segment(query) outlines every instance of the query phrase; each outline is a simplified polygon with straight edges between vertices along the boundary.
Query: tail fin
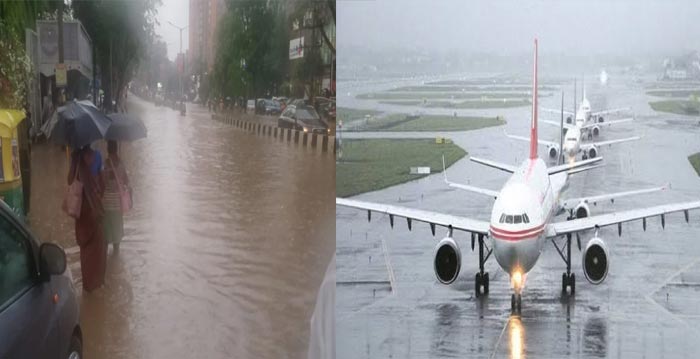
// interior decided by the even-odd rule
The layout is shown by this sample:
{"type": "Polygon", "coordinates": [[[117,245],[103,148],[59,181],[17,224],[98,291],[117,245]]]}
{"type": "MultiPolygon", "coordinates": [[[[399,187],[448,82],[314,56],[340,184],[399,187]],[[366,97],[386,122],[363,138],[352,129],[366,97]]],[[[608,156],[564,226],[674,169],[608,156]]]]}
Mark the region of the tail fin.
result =
{"type": "Polygon", "coordinates": [[[563,157],[563,145],[565,134],[564,135],[565,130],[564,123],[564,94],[562,90],[561,95],[561,108],[560,137],[559,148],[557,162],[558,166],[561,162],[563,157]]]}
{"type": "Polygon", "coordinates": [[[530,159],[534,159],[538,158],[538,135],[537,131],[538,109],[538,86],[537,71],[538,49],[538,41],[536,38],[534,41],[534,52],[533,75],[532,103],[532,118],[531,123],[530,146],[530,159]]]}

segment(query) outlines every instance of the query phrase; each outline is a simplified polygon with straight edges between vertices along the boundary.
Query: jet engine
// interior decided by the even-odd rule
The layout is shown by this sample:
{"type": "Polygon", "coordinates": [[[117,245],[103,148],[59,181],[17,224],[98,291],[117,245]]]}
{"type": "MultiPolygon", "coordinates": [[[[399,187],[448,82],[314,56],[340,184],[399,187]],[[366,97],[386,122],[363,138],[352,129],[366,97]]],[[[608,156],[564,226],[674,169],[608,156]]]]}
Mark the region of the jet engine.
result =
{"type": "Polygon", "coordinates": [[[591,159],[596,157],[598,153],[597,154],[597,150],[596,146],[591,146],[589,150],[588,151],[588,158],[592,158],[591,159]]]}
{"type": "Polygon", "coordinates": [[[603,240],[598,237],[593,237],[587,244],[583,252],[582,264],[584,273],[588,281],[593,284],[599,284],[603,282],[607,275],[608,271],[608,250],[603,240]]]}
{"type": "Polygon", "coordinates": [[[547,149],[547,152],[550,158],[557,158],[559,151],[558,146],[550,145],[549,145],[547,149]]]}
{"type": "Polygon", "coordinates": [[[461,265],[461,252],[456,242],[450,237],[444,237],[438,244],[435,249],[434,268],[437,279],[444,284],[450,284],[455,281],[459,273],[461,265]]]}
{"type": "Polygon", "coordinates": [[[592,131],[593,135],[597,137],[598,135],[599,137],[600,132],[600,128],[598,126],[594,126],[592,129],[592,131]]]}
{"type": "Polygon", "coordinates": [[[588,204],[584,202],[580,202],[574,209],[573,215],[574,213],[575,218],[585,218],[589,216],[590,214],[590,210],[588,204]]]}

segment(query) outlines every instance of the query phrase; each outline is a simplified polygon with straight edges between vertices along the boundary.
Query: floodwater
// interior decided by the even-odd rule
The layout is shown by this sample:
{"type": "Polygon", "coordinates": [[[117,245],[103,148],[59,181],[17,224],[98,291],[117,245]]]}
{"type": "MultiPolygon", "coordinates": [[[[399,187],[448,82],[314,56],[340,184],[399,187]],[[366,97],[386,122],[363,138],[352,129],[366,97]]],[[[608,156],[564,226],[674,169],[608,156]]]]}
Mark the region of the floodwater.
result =
{"type": "MultiPolygon", "coordinates": [[[[268,137],[260,137],[211,120],[205,109],[190,104],[185,118],[169,108],[158,107],[134,97],[130,98],[129,109],[145,121],[149,138],[124,145],[121,151],[133,186],[134,208],[125,218],[125,235],[118,255],[109,250],[105,287],[91,294],[81,294],[81,322],[84,335],[84,355],[89,358],[167,358],[171,357],[224,358],[300,358],[306,356],[309,337],[309,321],[314,308],[317,292],[335,249],[335,172],[333,156],[268,137]]],[[[67,248],[70,266],[80,289],[80,270],[72,223],[60,210],[67,165],[65,152],[53,145],[38,145],[33,148],[33,189],[30,225],[41,240],[57,242],[67,248]]]]}

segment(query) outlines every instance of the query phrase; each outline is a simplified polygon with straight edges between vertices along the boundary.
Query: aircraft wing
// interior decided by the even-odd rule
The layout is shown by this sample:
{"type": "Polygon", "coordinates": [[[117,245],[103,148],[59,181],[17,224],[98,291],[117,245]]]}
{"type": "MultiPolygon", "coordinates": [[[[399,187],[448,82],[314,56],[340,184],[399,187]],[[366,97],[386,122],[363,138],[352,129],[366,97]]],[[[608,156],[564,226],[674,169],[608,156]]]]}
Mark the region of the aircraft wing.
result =
{"type": "Polygon", "coordinates": [[[627,138],[611,140],[596,142],[586,143],[582,143],[580,144],[580,148],[585,151],[589,149],[594,146],[600,147],[602,146],[615,144],[625,142],[637,140],[641,139],[638,135],[637,136],[627,138]]]}
{"type": "MultiPolygon", "coordinates": [[[[560,109],[553,109],[540,107],[540,110],[551,113],[560,114],[561,114],[562,110],[560,109]]],[[[563,113],[569,115],[574,115],[574,113],[570,111],[564,110],[563,113]]]]}
{"type": "Polygon", "coordinates": [[[687,211],[700,208],[700,201],[689,202],[670,204],[631,210],[604,214],[583,218],[549,224],[547,228],[547,237],[554,237],[617,224],[619,234],[621,234],[621,223],[642,219],[645,220],[644,225],[646,229],[646,217],[661,216],[662,226],[665,226],[665,215],[676,212],[684,212],[686,221],[690,220],[687,211]]]}
{"type": "Polygon", "coordinates": [[[603,115],[620,112],[624,111],[628,111],[632,110],[628,107],[623,107],[625,108],[621,108],[609,109],[591,113],[592,116],[598,116],[603,115]]]}
{"type": "Polygon", "coordinates": [[[594,126],[603,127],[614,125],[621,123],[629,122],[634,120],[634,118],[626,118],[622,119],[616,120],[611,121],[599,122],[589,124],[582,126],[582,129],[588,129],[594,127],[594,126]]]}
{"type": "MultiPolygon", "coordinates": [[[[560,122],[552,121],[548,120],[538,119],[538,121],[546,124],[558,127],[561,127],[561,123],[560,122]]],[[[565,129],[569,129],[575,127],[575,125],[571,124],[564,123],[563,125],[565,129]]]]}
{"type": "Polygon", "coordinates": [[[478,220],[430,211],[385,204],[367,202],[340,198],[336,198],[336,205],[360,209],[368,211],[368,219],[371,219],[371,212],[375,212],[388,214],[390,218],[390,222],[393,228],[393,216],[406,218],[410,230],[412,220],[423,222],[430,224],[434,236],[435,232],[435,225],[475,233],[484,234],[488,234],[490,223],[486,221],[478,220]]]}
{"type": "Polygon", "coordinates": [[[597,157],[595,158],[589,159],[581,161],[578,161],[571,163],[564,164],[547,168],[549,175],[555,174],[561,172],[565,172],[573,173],[580,172],[584,170],[593,169],[599,166],[589,166],[588,165],[601,161],[602,161],[602,157],[597,157]],[[584,166],[588,166],[581,170],[579,171],[571,171],[584,166]]]}
{"type": "MultiPolygon", "coordinates": [[[[552,141],[540,140],[538,137],[538,143],[539,145],[550,146],[556,146],[558,149],[560,144],[552,141]]],[[[526,137],[514,135],[509,134],[504,131],[505,135],[510,138],[519,140],[527,142],[530,142],[530,139],[526,137]]]]}
{"type": "Polygon", "coordinates": [[[489,196],[495,199],[499,196],[499,192],[493,190],[481,188],[464,184],[457,183],[451,182],[447,179],[447,177],[444,154],[442,158],[443,164],[443,170],[444,180],[447,185],[451,187],[473,192],[489,196]]]}
{"type": "Polygon", "coordinates": [[[477,163],[482,164],[486,166],[498,169],[506,172],[513,173],[518,169],[514,166],[493,161],[474,157],[470,157],[470,160],[477,163]]]}
{"type": "Polygon", "coordinates": [[[562,207],[568,210],[575,208],[578,204],[582,202],[595,204],[598,202],[609,200],[612,202],[617,198],[632,196],[649,193],[665,190],[669,188],[668,184],[663,186],[645,189],[628,191],[607,194],[592,196],[573,198],[568,198],[562,202],[562,207]]]}

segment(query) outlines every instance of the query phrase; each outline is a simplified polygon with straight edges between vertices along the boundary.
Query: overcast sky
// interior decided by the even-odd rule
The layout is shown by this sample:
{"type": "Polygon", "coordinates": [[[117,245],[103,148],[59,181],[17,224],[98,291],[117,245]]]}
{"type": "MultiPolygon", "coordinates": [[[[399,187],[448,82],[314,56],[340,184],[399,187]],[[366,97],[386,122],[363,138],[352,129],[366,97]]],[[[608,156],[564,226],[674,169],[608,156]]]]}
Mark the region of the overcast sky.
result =
{"type": "Polygon", "coordinates": [[[384,48],[391,46],[402,48],[470,52],[517,53],[530,50],[533,37],[539,37],[541,51],[564,52],[571,54],[601,53],[612,54],[676,52],[700,48],[700,1],[671,0],[667,1],[596,0],[578,1],[534,1],[530,0],[494,1],[439,0],[431,1],[408,0],[337,0],[338,35],[339,47],[364,46],[371,48],[384,48]]]}
{"type": "MultiPolygon", "coordinates": [[[[180,41],[180,31],[167,23],[169,21],[180,27],[188,26],[189,18],[189,0],[162,0],[162,4],[158,9],[157,18],[161,26],[156,25],[156,32],[166,42],[168,50],[168,56],[170,60],[174,60],[179,51],[180,41]]],[[[184,53],[189,48],[189,27],[182,32],[182,47],[184,53]]]]}

